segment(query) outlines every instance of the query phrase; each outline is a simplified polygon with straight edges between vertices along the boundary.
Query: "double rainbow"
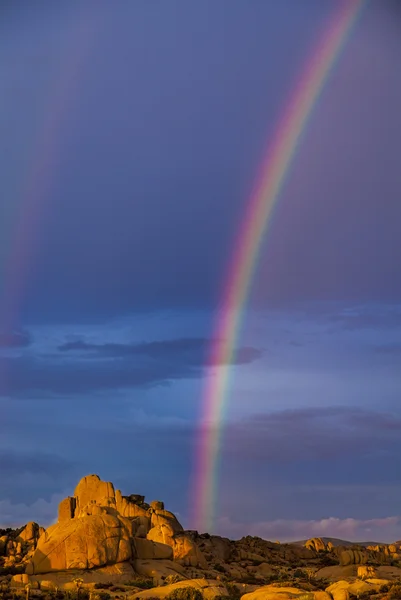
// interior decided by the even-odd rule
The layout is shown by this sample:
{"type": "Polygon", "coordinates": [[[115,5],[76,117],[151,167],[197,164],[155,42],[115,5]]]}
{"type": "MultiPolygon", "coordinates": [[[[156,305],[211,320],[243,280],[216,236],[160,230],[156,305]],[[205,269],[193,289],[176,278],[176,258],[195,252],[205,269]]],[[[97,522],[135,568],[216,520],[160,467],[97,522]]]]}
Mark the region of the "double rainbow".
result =
{"type": "Polygon", "coordinates": [[[303,134],[324,87],[367,0],[344,0],[340,9],[331,19],[327,30],[311,56],[282,116],[262,164],[260,175],[253,192],[247,204],[242,226],[237,237],[228,277],[222,295],[222,310],[219,314],[213,337],[215,341],[210,350],[208,367],[217,367],[217,375],[208,377],[202,401],[202,415],[196,454],[194,496],[192,500],[194,526],[200,531],[212,531],[217,492],[223,416],[228,401],[229,379],[230,369],[220,365],[230,365],[233,361],[244,309],[256,267],[262,241],[268,227],[275,206],[279,198],[303,134]]]}

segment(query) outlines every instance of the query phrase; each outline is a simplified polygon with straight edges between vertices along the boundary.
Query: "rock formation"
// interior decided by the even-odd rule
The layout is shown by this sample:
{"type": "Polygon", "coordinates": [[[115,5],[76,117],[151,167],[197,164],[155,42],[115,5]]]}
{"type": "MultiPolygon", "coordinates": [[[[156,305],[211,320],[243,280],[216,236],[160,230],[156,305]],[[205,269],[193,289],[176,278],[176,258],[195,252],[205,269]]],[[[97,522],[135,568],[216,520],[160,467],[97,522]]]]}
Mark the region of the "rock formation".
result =
{"type": "Polygon", "coordinates": [[[195,567],[207,565],[195,542],[184,531],[174,514],[165,510],[162,502],[145,503],[144,497],[139,495],[123,496],[119,490],[115,490],[112,483],[103,481],[96,475],[89,475],[79,482],[72,497],[62,500],[59,506],[58,522],[47,529],[39,539],[35,550],[28,563],[26,573],[31,574],[46,573],[74,569],[91,569],[113,564],[141,559],[162,560],[173,560],[180,564],[195,567]]]}
{"type": "Polygon", "coordinates": [[[146,580],[146,587],[152,584],[162,586],[144,590],[137,589],[131,599],[163,598],[170,592],[185,586],[200,589],[203,597],[211,600],[217,596],[231,595],[233,582],[245,600],[287,600],[301,596],[306,600],[346,600],[367,592],[374,594],[391,579],[401,578],[401,542],[364,547],[356,545],[336,546],[323,538],[312,538],[303,543],[290,544],[267,541],[257,537],[247,536],[235,541],[217,536],[184,530],[174,514],[166,509],[162,501],[145,502],[144,496],[132,494],[126,497],[109,482],[103,481],[96,475],[89,475],[79,482],[73,495],[59,502],[58,522],[45,530],[32,522],[17,530],[0,530],[0,587],[4,578],[13,576],[12,583],[16,586],[41,586],[41,590],[58,588],[66,590],[74,589],[74,580],[80,580],[83,586],[125,584],[128,589],[142,578],[146,580]]]}

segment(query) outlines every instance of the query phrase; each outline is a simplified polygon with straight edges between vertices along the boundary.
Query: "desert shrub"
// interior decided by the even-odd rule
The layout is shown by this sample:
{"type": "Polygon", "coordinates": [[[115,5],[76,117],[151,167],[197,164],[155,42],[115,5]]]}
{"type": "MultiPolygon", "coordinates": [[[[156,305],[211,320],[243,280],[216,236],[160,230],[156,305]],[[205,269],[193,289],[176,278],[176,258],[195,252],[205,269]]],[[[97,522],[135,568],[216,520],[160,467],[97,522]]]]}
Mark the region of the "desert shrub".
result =
{"type": "Polygon", "coordinates": [[[312,577],[311,582],[315,589],[320,590],[326,590],[326,588],[330,585],[330,581],[326,578],[318,578],[312,577]]]}
{"type": "MultiPolygon", "coordinates": [[[[128,586],[137,587],[141,589],[150,589],[154,587],[155,587],[152,579],[143,577],[139,577],[134,580],[132,580],[125,582],[125,585],[128,586]]],[[[152,600],[148,598],[147,600],[152,600]]]]}
{"type": "Polygon", "coordinates": [[[272,573],[264,578],[267,584],[275,582],[280,580],[283,576],[283,574],[279,573],[272,573]]]}
{"type": "Polygon", "coordinates": [[[174,590],[166,596],[166,600],[203,600],[203,596],[200,590],[196,588],[192,587],[182,587],[174,590]]]}
{"type": "Polygon", "coordinates": [[[94,600],[110,600],[111,598],[111,596],[108,592],[104,591],[100,591],[93,596],[94,600]]]}
{"type": "Polygon", "coordinates": [[[214,564],[213,566],[214,570],[215,570],[221,573],[225,573],[225,570],[223,566],[219,564],[214,564]]]}
{"type": "Polygon", "coordinates": [[[293,573],[293,577],[295,578],[304,579],[308,579],[308,576],[307,572],[299,568],[297,568],[293,573]]]}
{"type": "MultiPolygon", "coordinates": [[[[68,600],[89,600],[89,595],[90,597],[89,591],[86,589],[81,589],[79,590],[67,590],[64,597],[68,600]]],[[[98,599],[101,600],[107,600],[107,598],[102,598],[104,599],[98,599]]],[[[99,594],[96,595],[99,596],[99,594]]]]}
{"type": "Polygon", "coordinates": [[[319,556],[319,563],[321,567],[335,566],[339,564],[339,561],[334,558],[330,553],[325,554],[321,555],[323,556],[319,556]]]}
{"type": "Polygon", "coordinates": [[[255,576],[250,575],[246,575],[239,579],[239,583],[253,585],[260,585],[260,580],[255,577],[255,576]]]}
{"type": "Polygon", "coordinates": [[[239,600],[242,595],[242,593],[238,587],[238,586],[233,583],[229,582],[225,582],[225,586],[228,592],[230,600],[239,600]]]}
{"type": "Polygon", "coordinates": [[[176,574],[171,574],[167,576],[166,577],[164,583],[166,585],[168,585],[176,583],[182,580],[182,578],[180,575],[176,574]]]}
{"type": "Polygon", "coordinates": [[[401,600],[401,584],[395,584],[390,587],[390,588],[387,594],[387,596],[388,600],[401,600]]]}

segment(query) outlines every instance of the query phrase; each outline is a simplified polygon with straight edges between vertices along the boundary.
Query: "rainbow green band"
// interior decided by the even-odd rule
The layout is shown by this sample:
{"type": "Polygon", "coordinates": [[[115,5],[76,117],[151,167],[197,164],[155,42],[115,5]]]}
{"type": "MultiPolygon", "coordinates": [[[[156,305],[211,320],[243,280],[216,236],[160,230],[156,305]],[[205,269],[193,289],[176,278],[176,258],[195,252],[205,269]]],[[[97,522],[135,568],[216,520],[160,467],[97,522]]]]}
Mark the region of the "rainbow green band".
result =
{"type": "Polygon", "coordinates": [[[223,291],[222,310],[219,315],[213,339],[217,340],[210,350],[208,366],[217,368],[217,372],[208,376],[202,403],[202,416],[196,453],[195,480],[193,504],[194,509],[193,522],[198,531],[212,531],[217,495],[219,470],[218,465],[221,443],[223,415],[228,402],[230,368],[222,365],[230,365],[233,361],[243,313],[257,264],[261,243],[286,180],[302,136],[323,89],[367,0],[345,0],[341,8],[330,22],[328,29],[309,60],[284,112],[266,156],[262,163],[261,173],[254,190],[246,206],[246,213],[237,238],[226,284],[223,291]]]}

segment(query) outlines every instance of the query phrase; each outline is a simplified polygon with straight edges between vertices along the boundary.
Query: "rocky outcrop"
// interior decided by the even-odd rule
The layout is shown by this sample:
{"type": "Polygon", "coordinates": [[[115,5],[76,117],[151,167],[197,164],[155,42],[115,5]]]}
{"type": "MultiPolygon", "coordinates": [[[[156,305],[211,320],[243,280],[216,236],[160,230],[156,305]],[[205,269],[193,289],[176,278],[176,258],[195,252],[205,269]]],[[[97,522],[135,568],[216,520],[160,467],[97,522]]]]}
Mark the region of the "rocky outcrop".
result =
{"type": "Polygon", "coordinates": [[[159,587],[155,587],[151,589],[135,593],[135,598],[139,600],[152,599],[163,599],[176,590],[182,588],[192,587],[199,590],[205,600],[214,600],[223,597],[228,597],[228,591],[222,582],[200,578],[198,579],[189,579],[185,581],[159,587]]]}
{"type": "Polygon", "coordinates": [[[93,505],[97,510],[92,514],[68,520],[64,520],[50,527],[40,538],[35,551],[27,567],[26,573],[31,574],[46,573],[71,569],[90,569],[116,563],[127,561],[132,558],[131,527],[129,520],[108,514],[107,512],[97,513],[100,507],[93,505]]]}
{"type": "Polygon", "coordinates": [[[9,533],[0,537],[0,557],[2,557],[2,567],[7,568],[25,564],[30,558],[36,547],[39,538],[45,530],[34,522],[29,522],[26,526],[18,530],[9,530],[9,533]]]}
{"type": "Polygon", "coordinates": [[[308,540],[307,540],[304,545],[305,547],[312,550],[316,552],[327,551],[327,547],[325,542],[320,538],[312,538],[308,540]]]}
{"type": "Polygon", "coordinates": [[[373,578],[377,577],[377,573],[375,568],[372,566],[359,566],[357,570],[357,575],[358,579],[366,579],[373,578]]]}
{"type": "Polygon", "coordinates": [[[103,481],[96,475],[85,476],[78,484],[73,496],[62,500],[59,506],[59,520],[40,537],[35,550],[27,566],[27,573],[36,574],[75,569],[94,569],[137,559],[152,560],[173,560],[181,564],[194,567],[207,567],[204,557],[194,541],[184,531],[174,514],[164,509],[164,504],[157,500],[148,505],[143,496],[137,495],[123,496],[119,490],[115,490],[112,483],[103,481]]]}
{"type": "Polygon", "coordinates": [[[339,560],[341,566],[354,565],[358,565],[366,563],[369,559],[369,554],[365,551],[354,549],[349,549],[343,550],[339,553],[339,560]]]}

